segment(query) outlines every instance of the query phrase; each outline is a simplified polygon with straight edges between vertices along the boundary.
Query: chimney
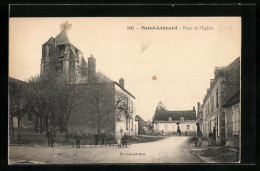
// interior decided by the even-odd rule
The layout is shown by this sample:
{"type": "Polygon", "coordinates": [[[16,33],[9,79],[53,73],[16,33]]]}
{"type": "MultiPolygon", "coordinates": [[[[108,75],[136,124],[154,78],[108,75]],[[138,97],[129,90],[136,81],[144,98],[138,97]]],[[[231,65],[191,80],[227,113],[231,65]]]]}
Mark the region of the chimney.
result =
{"type": "Polygon", "coordinates": [[[195,111],[195,106],[193,106],[193,111],[195,111]]]}
{"type": "Polygon", "coordinates": [[[123,89],[124,87],[124,80],[125,79],[121,78],[119,80],[119,84],[123,89]]]}
{"type": "Polygon", "coordinates": [[[92,82],[96,81],[96,59],[92,57],[94,56],[91,54],[91,55],[88,59],[88,82],[90,83],[94,83],[92,82]]]}

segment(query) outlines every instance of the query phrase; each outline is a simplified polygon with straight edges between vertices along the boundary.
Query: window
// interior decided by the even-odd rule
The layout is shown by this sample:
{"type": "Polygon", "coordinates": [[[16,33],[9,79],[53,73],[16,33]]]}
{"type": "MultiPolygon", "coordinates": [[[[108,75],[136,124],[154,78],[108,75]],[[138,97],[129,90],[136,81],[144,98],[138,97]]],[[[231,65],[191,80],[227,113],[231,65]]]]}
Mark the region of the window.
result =
{"type": "Polygon", "coordinates": [[[211,112],[215,111],[214,110],[214,96],[215,95],[211,96],[211,112]]]}
{"type": "Polygon", "coordinates": [[[132,129],[133,131],[133,118],[131,118],[132,129]]]}
{"type": "Polygon", "coordinates": [[[219,117],[217,117],[216,122],[216,132],[218,138],[219,136],[219,117]]]}
{"type": "Polygon", "coordinates": [[[128,124],[129,120],[128,122],[129,118],[126,118],[126,130],[128,130],[128,124]]]}
{"type": "Polygon", "coordinates": [[[168,120],[170,122],[172,122],[172,118],[170,116],[168,120]]]}
{"type": "Polygon", "coordinates": [[[133,112],[133,101],[131,101],[131,107],[130,110],[132,114],[133,112]]]}
{"type": "Polygon", "coordinates": [[[164,124],[164,129],[167,130],[168,130],[168,124],[164,124]]]}
{"type": "Polygon", "coordinates": [[[190,125],[186,125],[186,130],[189,131],[190,129],[190,125]]]}
{"type": "Polygon", "coordinates": [[[233,131],[233,135],[239,135],[240,129],[240,124],[239,126],[240,120],[240,112],[238,106],[232,106],[232,115],[233,131]]]}
{"type": "Polygon", "coordinates": [[[219,106],[218,101],[218,87],[216,90],[216,108],[220,107],[219,106]]]}

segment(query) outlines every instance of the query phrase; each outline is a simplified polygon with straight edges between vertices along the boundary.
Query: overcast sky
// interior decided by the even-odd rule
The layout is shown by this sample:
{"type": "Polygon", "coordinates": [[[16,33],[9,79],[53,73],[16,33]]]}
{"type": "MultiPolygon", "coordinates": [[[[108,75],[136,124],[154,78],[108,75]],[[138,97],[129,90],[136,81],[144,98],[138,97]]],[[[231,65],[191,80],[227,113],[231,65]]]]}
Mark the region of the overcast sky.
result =
{"type": "Polygon", "coordinates": [[[217,66],[226,66],[241,55],[241,17],[213,17],[207,18],[199,17],[181,18],[166,17],[156,18],[122,18],[118,17],[112,18],[92,18],[10,18],[10,25],[9,76],[22,80],[25,80],[40,73],[40,66],[42,51],[42,44],[46,42],[51,36],[54,37],[60,32],[60,25],[68,20],[72,27],[68,32],[68,36],[71,43],[83,52],[86,60],[92,54],[96,59],[97,71],[101,71],[116,82],[122,76],[125,80],[125,88],[133,94],[136,98],[136,103],[137,114],[146,120],[153,117],[157,104],[161,100],[165,105],[168,110],[192,110],[193,105],[197,107],[197,102],[202,102],[203,98],[210,83],[210,79],[214,78],[214,68],[217,66]],[[173,27],[177,26],[177,30],[141,30],[142,26],[162,26],[173,27]],[[214,27],[210,30],[184,30],[183,26],[194,27],[205,26],[214,27]],[[134,26],[135,30],[127,30],[127,26],[134,26]],[[156,76],[157,80],[152,80],[152,76],[156,76]]]}

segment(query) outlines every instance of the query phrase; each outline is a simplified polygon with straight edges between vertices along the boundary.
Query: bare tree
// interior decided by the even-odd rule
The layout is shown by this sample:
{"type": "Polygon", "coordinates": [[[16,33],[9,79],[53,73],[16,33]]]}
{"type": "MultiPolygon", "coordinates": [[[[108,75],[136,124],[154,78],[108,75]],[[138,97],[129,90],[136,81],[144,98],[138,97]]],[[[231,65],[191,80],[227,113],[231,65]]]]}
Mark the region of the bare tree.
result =
{"type": "Polygon", "coordinates": [[[63,131],[63,129],[65,129],[66,133],[66,143],[68,140],[68,125],[71,113],[73,109],[81,103],[79,99],[80,93],[79,94],[79,89],[77,84],[75,84],[75,80],[72,75],[63,75],[59,77],[58,76],[57,82],[58,88],[56,92],[57,93],[56,108],[58,115],[57,114],[59,121],[61,129],[60,127],[61,134],[63,131]],[[64,128],[63,127],[64,124],[64,128]]]}
{"type": "Polygon", "coordinates": [[[26,83],[21,81],[15,80],[13,80],[9,82],[9,114],[11,126],[12,137],[14,138],[14,131],[13,118],[16,117],[18,121],[18,125],[17,140],[20,141],[20,137],[21,123],[22,118],[27,111],[28,107],[27,109],[26,96],[25,97],[26,92],[26,83]]]}
{"type": "Polygon", "coordinates": [[[156,110],[162,110],[167,111],[167,110],[164,104],[160,101],[159,100],[158,106],[157,104],[156,110]]]}
{"type": "Polygon", "coordinates": [[[38,129],[38,117],[40,120],[40,132],[42,135],[43,131],[43,121],[45,124],[46,129],[48,129],[49,125],[49,120],[50,116],[53,116],[55,109],[55,101],[57,100],[57,96],[56,89],[57,91],[57,86],[55,78],[55,75],[50,75],[49,73],[49,75],[32,77],[28,80],[28,84],[29,90],[27,94],[28,98],[28,102],[30,110],[30,111],[34,113],[36,117],[36,133],[38,129]]]}
{"type": "MultiPolygon", "coordinates": [[[[100,134],[101,127],[101,123],[102,123],[104,117],[110,114],[116,110],[120,110],[124,112],[127,116],[129,114],[128,109],[128,108],[125,102],[127,102],[127,97],[124,93],[116,91],[113,87],[114,82],[113,82],[100,73],[97,73],[96,79],[94,82],[90,83],[87,84],[87,90],[85,96],[83,97],[89,105],[93,107],[93,115],[92,121],[97,124],[96,125],[98,134],[100,134]]],[[[116,116],[116,120],[121,118],[119,111],[116,116]]]]}

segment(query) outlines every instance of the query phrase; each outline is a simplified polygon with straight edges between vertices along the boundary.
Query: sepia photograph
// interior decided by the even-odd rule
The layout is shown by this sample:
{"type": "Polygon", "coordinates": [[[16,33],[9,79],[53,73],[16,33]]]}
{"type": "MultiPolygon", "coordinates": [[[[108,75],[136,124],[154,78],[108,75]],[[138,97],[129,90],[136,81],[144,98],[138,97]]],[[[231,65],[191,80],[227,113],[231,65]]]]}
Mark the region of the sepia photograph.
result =
{"type": "Polygon", "coordinates": [[[119,164],[140,164],[241,163],[241,68],[241,17],[225,17],[220,17],[26,17],[9,17],[9,69],[8,92],[8,164],[13,165],[119,164]]]}

